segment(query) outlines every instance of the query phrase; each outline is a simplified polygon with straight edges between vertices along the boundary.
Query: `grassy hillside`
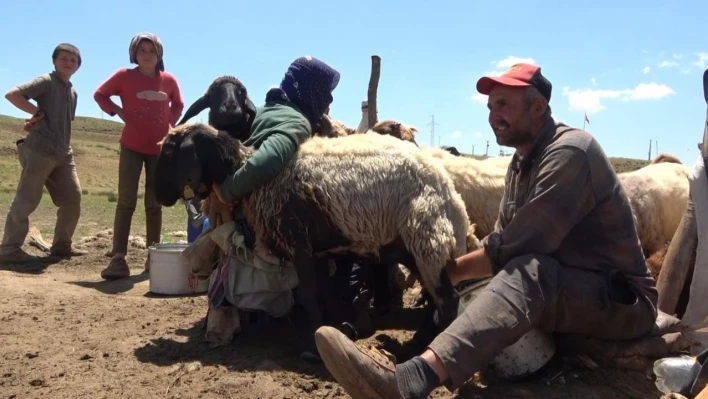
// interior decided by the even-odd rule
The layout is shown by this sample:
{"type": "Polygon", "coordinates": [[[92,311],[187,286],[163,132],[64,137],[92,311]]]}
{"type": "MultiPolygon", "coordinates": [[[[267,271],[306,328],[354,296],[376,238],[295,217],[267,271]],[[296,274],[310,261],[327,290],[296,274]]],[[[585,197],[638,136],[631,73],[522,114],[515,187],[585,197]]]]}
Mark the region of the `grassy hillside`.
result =
{"type": "MultiPolygon", "coordinates": [[[[82,216],[78,230],[79,236],[84,236],[112,226],[117,194],[117,179],[119,146],[118,141],[123,124],[112,121],[78,116],[74,124],[72,138],[79,178],[84,196],[82,216]]],[[[0,115],[0,223],[4,226],[4,221],[15,192],[21,169],[17,157],[15,141],[24,136],[23,119],[0,115]]],[[[50,196],[45,194],[38,209],[31,218],[31,224],[39,226],[45,237],[50,237],[56,217],[56,207],[52,204],[50,196]]],[[[180,204],[164,210],[163,225],[163,233],[185,230],[186,216],[184,208],[180,204]]],[[[134,218],[132,235],[144,235],[144,212],[142,198],[144,179],[144,172],[139,187],[140,196],[134,218]]],[[[638,169],[645,165],[646,161],[624,158],[611,158],[611,162],[618,172],[623,172],[638,169]]],[[[473,156],[482,160],[485,156],[473,156]]]]}
{"type": "MultiPolygon", "coordinates": [[[[78,174],[84,196],[82,200],[82,215],[76,232],[79,237],[93,234],[106,228],[112,228],[117,196],[119,138],[123,124],[111,121],[87,117],[77,117],[73,127],[72,143],[75,152],[78,174]]],[[[0,224],[4,225],[7,214],[16,189],[21,170],[17,156],[15,140],[24,137],[23,119],[0,115],[0,224]]],[[[51,238],[56,217],[56,210],[45,188],[45,194],[39,207],[30,218],[31,224],[39,227],[45,238],[51,238]]],[[[163,209],[163,234],[186,230],[186,211],[179,202],[174,207],[163,209]]],[[[131,234],[145,236],[145,217],[143,200],[144,172],[139,185],[139,198],[134,216],[131,234]]]]}

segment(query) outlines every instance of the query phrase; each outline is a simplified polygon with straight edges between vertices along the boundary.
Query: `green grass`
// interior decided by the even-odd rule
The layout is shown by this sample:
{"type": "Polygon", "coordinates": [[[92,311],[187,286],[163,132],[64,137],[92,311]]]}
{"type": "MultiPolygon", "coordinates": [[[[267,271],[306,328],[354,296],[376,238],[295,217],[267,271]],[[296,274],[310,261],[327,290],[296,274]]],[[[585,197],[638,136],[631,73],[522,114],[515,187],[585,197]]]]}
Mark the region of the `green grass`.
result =
{"type": "MultiPolygon", "coordinates": [[[[77,117],[72,130],[72,143],[76,159],[77,171],[82,189],[82,213],[76,233],[77,237],[89,236],[108,228],[112,229],[117,197],[119,138],[123,124],[89,117],[77,117]]],[[[13,199],[21,171],[19,161],[17,157],[15,141],[25,135],[22,129],[22,119],[0,115],[0,224],[4,225],[10,205],[13,199]]],[[[30,223],[39,228],[46,240],[51,239],[56,219],[56,208],[45,188],[43,197],[37,209],[30,217],[30,223]]],[[[186,231],[186,212],[183,206],[179,203],[170,208],[163,208],[163,236],[168,236],[172,231],[186,231]]],[[[131,235],[145,236],[145,214],[143,205],[145,173],[142,173],[139,188],[139,198],[133,218],[131,235]]]]}

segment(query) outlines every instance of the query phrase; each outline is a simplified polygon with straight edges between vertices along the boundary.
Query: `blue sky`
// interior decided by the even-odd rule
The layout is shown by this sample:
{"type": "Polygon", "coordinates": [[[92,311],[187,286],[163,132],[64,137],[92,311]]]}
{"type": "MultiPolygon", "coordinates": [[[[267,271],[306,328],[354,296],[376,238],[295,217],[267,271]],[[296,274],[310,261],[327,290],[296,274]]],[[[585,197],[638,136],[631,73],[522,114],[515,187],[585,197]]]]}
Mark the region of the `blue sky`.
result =
{"type": "MultiPolygon", "coordinates": [[[[51,52],[57,43],[68,40],[82,50],[83,64],[73,80],[79,94],[78,115],[101,117],[101,111],[92,98],[94,89],[116,69],[129,65],[127,51],[130,38],[139,31],[152,31],[164,41],[166,69],[176,75],[186,102],[185,108],[203,93],[213,79],[229,73],[243,80],[257,106],[262,104],[268,87],[279,83],[289,63],[300,55],[312,55],[325,60],[343,74],[331,110],[332,116],[355,128],[361,119],[360,102],[366,98],[372,53],[382,57],[382,72],[378,91],[379,119],[396,119],[419,128],[418,142],[430,144],[430,119],[435,114],[436,130],[435,144],[454,145],[464,152],[484,153],[486,140],[490,140],[489,154],[500,152],[487,121],[486,107],[476,95],[475,82],[483,74],[503,71],[512,59],[533,59],[555,86],[551,103],[556,118],[581,128],[585,111],[591,122],[586,128],[599,139],[608,155],[647,159],[649,140],[658,140],[659,151],[676,154],[685,163],[693,164],[697,156],[696,144],[702,137],[706,109],[701,86],[702,72],[708,68],[708,42],[703,32],[708,3],[699,1],[527,1],[507,2],[447,1],[432,2],[391,0],[387,1],[204,1],[125,0],[118,2],[67,0],[60,4],[44,0],[31,3],[5,2],[0,22],[4,56],[0,58],[0,91],[51,70],[51,52]]],[[[25,116],[2,98],[0,114],[25,116]]],[[[206,120],[206,110],[195,120],[206,120]]]]}

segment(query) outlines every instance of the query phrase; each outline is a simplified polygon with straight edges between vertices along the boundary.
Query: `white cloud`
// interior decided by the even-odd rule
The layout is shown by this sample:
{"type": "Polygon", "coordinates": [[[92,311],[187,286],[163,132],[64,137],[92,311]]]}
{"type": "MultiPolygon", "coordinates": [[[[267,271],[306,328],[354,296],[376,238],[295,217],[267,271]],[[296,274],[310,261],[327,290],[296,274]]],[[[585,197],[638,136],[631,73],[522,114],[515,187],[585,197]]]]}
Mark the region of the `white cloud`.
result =
{"type": "Polygon", "coordinates": [[[462,137],[462,133],[459,131],[455,131],[451,134],[451,138],[456,139],[462,137]]]}
{"type": "Polygon", "coordinates": [[[595,77],[592,77],[591,80],[592,85],[595,86],[597,85],[597,82],[595,77]]]}
{"type": "Polygon", "coordinates": [[[704,52],[701,52],[696,54],[698,58],[696,62],[692,63],[700,69],[704,69],[708,68],[708,53],[704,52]]]}
{"type": "Polygon", "coordinates": [[[568,97],[570,111],[583,111],[589,114],[595,114],[607,108],[601,103],[607,99],[615,99],[623,101],[657,100],[676,93],[675,91],[666,85],[654,83],[642,83],[631,89],[615,90],[594,90],[590,89],[576,90],[571,90],[567,86],[563,88],[563,94],[568,97]]]}
{"type": "Polygon", "coordinates": [[[515,64],[520,63],[526,63],[536,65],[536,61],[532,58],[528,57],[509,56],[509,57],[496,61],[492,61],[491,64],[495,65],[495,70],[486,72],[482,75],[487,76],[497,76],[503,74],[510,67],[515,64]]]}
{"type": "Polygon", "coordinates": [[[488,96],[480,93],[477,93],[472,96],[471,97],[472,100],[481,104],[486,105],[488,101],[488,96]]]}
{"type": "Polygon", "coordinates": [[[499,68],[508,68],[518,63],[522,63],[535,64],[535,60],[532,58],[525,58],[513,56],[510,56],[506,58],[497,62],[496,67],[499,68]]]}
{"type": "Polygon", "coordinates": [[[478,138],[483,136],[483,133],[478,131],[475,133],[476,138],[477,136],[478,138]]]}
{"type": "Polygon", "coordinates": [[[666,85],[654,83],[641,83],[633,89],[623,91],[622,101],[650,100],[655,100],[663,98],[675,93],[675,91],[666,85]]]}
{"type": "Polygon", "coordinates": [[[666,68],[675,67],[679,66],[679,63],[678,63],[674,61],[663,61],[657,65],[661,68],[666,68]]]}
{"type": "Polygon", "coordinates": [[[650,72],[650,68],[651,67],[648,66],[644,67],[642,72],[645,74],[649,73],[650,72]]]}
{"type": "Polygon", "coordinates": [[[674,53],[673,56],[673,58],[678,60],[682,59],[682,55],[674,53]]]}

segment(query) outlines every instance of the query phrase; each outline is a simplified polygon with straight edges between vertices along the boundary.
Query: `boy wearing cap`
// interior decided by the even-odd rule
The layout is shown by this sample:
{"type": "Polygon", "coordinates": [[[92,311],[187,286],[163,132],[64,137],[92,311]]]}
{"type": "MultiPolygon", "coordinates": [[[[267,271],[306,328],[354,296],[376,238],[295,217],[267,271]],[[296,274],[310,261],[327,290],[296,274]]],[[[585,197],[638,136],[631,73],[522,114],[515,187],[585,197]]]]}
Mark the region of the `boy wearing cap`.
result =
{"type": "Polygon", "coordinates": [[[482,77],[477,84],[477,91],[488,96],[489,121],[499,144],[517,149],[510,163],[495,231],[483,239],[483,247],[448,263],[447,270],[453,283],[492,276],[492,280],[469,307],[429,345],[422,355],[397,365],[380,353],[363,351],[333,327],[322,327],[315,333],[318,350],[329,371],[353,398],[426,398],[437,386],[444,385],[451,391],[460,387],[502,350],[534,328],[550,332],[572,333],[610,340],[628,340],[644,336],[653,329],[657,316],[657,292],[643,256],[628,200],[609,161],[598,142],[588,133],[554,121],[550,112],[551,84],[542,74],[539,66],[516,64],[500,77],[482,77]]]}
{"type": "Polygon", "coordinates": [[[62,43],[55,47],[52,58],[55,70],[10,89],[4,97],[19,109],[33,116],[25,122],[26,138],[17,141],[17,151],[22,170],[16,193],[6,219],[3,239],[0,248],[0,263],[7,264],[53,259],[57,257],[82,255],[87,252],[72,247],[72,240],[80,215],[81,190],[71,147],[71,126],[74,119],[77,103],[77,94],[70,80],[81,64],[81,56],[77,47],[68,43],[62,43]],[[42,258],[30,255],[21,249],[29,229],[29,216],[40,204],[45,184],[54,203],[58,208],[53,241],[50,251],[51,256],[42,258]],[[30,103],[30,99],[35,100],[36,105],[30,103]]]}

